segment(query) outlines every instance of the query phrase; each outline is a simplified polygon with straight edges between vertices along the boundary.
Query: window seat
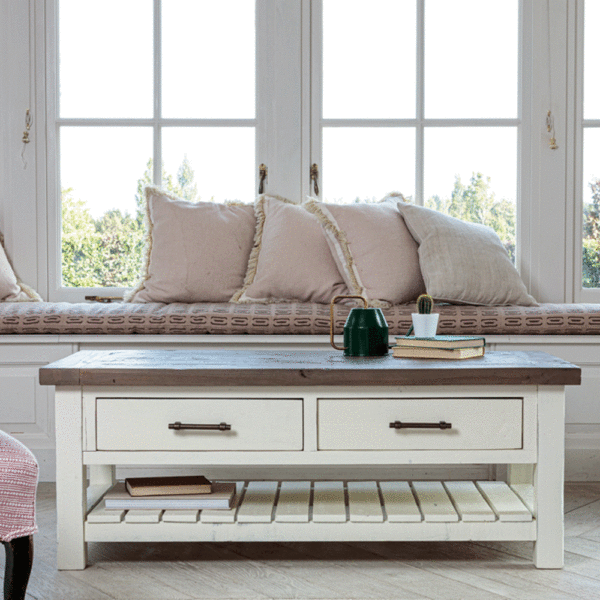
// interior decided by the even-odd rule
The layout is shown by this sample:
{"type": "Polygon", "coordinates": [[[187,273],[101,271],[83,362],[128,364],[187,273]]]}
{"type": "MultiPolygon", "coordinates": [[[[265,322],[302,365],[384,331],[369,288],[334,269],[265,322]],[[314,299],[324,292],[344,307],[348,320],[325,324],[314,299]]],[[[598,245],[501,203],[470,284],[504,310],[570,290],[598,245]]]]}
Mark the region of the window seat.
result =
{"type": "MultiPolygon", "coordinates": [[[[330,305],[302,303],[246,304],[219,303],[173,304],[153,303],[43,303],[0,303],[0,335],[40,334],[69,335],[128,335],[132,334],[153,335],[329,335],[330,305]]],[[[440,313],[438,333],[457,335],[469,334],[486,335],[600,335],[600,304],[545,304],[535,307],[513,306],[498,307],[463,305],[437,305],[435,310],[440,313]]],[[[391,335],[404,335],[411,324],[411,313],[415,311],[415,303],[395,306],[383,310],[391,335]]],[[[336,304],[336,333],[341,333],[350,307],[336,304]]]]}

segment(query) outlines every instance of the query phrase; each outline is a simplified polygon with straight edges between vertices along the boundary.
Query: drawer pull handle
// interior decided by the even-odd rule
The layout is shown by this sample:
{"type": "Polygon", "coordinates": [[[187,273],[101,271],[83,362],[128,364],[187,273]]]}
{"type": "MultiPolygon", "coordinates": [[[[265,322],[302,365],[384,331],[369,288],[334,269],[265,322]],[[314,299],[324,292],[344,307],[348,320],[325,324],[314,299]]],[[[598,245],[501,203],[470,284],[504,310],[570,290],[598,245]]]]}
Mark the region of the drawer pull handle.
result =
{"type": "Polygon", "coordinates": [[[451,429],[452,424],[444,421],[440,421],[437,423],[412,423],[408,422],[394,421],[395,422],[390,422],[389,427],[394,429],[411,428],[422,428],[447,429],[451,429]]]}
{"type": "Polygon", "coordinates": [[[177,422],[168,424],[168,429],[180,430],[184,429],[203,430],[218,430],[222,431],[231,430],[231,425],[224,422],[222,422],[219,424],[184,424],[178,421],[177,422]]]}

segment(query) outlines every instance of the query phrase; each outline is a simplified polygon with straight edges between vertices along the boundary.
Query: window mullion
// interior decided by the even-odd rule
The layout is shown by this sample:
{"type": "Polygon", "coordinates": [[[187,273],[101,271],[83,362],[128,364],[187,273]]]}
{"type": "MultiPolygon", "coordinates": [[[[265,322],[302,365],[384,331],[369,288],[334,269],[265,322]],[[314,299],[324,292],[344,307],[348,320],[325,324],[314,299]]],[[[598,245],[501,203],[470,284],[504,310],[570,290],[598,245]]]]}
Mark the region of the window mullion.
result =
{"type": "Polygon", "coordinates": [[[424,44],[425,28],[424,15],[425,13],[424,0],[417,0],[417,7],[416,62],[416,102],[415,161],[415,203],[419,205],[424,205],[424,65],[424,44]]]}
{"type": "Polygon", "coordinates": [[[153,117],[153,181],[155,185],[162,185],[162,131],[161,127],[162,105],[162,98],[161,94],[162,86],[162,49],[161,42],[162,38],[161,33],[161,0],[154,0],[154,42],[153,46],[154,50],[154,80],[153,84],[154,98],[153,108],[154,112],[153,117]]]}

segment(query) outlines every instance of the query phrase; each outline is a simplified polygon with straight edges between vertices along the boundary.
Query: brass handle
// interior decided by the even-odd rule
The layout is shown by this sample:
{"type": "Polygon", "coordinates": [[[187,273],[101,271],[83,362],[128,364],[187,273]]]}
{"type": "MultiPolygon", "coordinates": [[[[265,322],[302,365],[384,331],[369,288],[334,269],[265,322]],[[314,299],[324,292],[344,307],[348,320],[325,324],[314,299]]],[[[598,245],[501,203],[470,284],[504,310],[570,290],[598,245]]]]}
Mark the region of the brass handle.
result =
{"type": "Polygon", "coordinates": [[[264,184],[268,174],[268,170],[267,166],[263,163],[262,162],[259,166],[259,183],[258,194],[262,194],[264,191],[264,184]]]}
{"type": "Polygon", "coordinates": [[[394,429],[411,428],[421,428],[448,429],[452,429],[452,424],[444,421],[440,421],[437,423],[413,423],[397,421],[393,421],[395,422],[390,422],[389,427],[394,429]]]}
{"type": "Polygon", "coordinates": [[[177,422],[168,424],[168,428],[176,430],[190,429],[195,430],[218,430],[222,431],[231,430],[231,425],[224,422],[222,422],[219,424],[184,424],[178,421],[177,422]]]}
{"type": "Polygon", "coordinates": [[[334,305],[337,300],[343,298],[353,298],[362,300],[364,303],[364,308],[368,308],[368,303],[366,299],[362,296],[358,295],[337,295],[331,300],[330,307],[330,341],[331,345],[334,349],[343,351],[347,348],[337,346],[334,341],[334,305]]]}
{"type": "Polygon", "coordinates": [[[319,192],[318,179],[319,173],[318,166],[315,162],[311,166],[310,171],[310,175],[311,179],[313,182],[314,192],[315,196],[319,196],[319,192]]]}

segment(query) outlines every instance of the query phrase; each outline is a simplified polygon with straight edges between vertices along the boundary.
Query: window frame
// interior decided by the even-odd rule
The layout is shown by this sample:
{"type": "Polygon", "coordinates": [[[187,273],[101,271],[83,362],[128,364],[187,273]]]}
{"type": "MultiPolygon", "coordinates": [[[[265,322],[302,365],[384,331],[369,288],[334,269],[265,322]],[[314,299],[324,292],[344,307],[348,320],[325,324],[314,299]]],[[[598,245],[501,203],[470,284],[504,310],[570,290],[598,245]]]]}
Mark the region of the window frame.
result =
{"type": "Polygon", "coordinates": [[[577,0],[575,7],[575,15],[572,28],[572,42],[568,49],[571,55],[570,62],[574,64],[574,81],[570,82],[573,88],[574,122],[574,194],[576,201],[574,213],[573,291],[575,299],[579,302],[600,303],[600,288],[583,288],[583,237],[584,192],[586,184],[583,180],[584,138],[586,129],[600,129],[600,119],[584,119],[584,74],[585,52],[585,0],[577,0]]]}
{"type": "MultiPolygon", "coordinates": [[[[258,100],[260,96],[259,87],[264,90],[264,73],[261,81],[256,70],[255,90],[256,106],[254,118],[233,119],[221,118],[162,118],[161,37],[161,5],[163,0],[152,0],[153,22],[153,112],[152,118],[66,118],[60,116],[59,92],[60,88],[58,61],[59,45],[59,0],[49,0],[47,4],[48,14],[47,22],[55,24],[48,28],[47,75],[49,93],[47,97],[48,175],[49,202],[48,207],[48,253],[49,301],[83,301],[86,295],[122,297],[130,288],[120,287],[65,287],[61,285],[62,246],[61,239],[62,226],[60,178],[60,129],[66,127],[151,127],[153,138],[152,157],[153,165],[162,165],[162,133],[164,129],[178,127],[200,128],[205,127],[252,127],[255,132],[255,163],[260,165],[259,153],[264,153],[264,126],[259,131],[258,100]]],[[[255,32],[256,54],[258,68],[259,44],[264,32],[259,30],[259,11],[265,12],[265,2],[258,0],[256,4],[255,32]]],[[[163,183],[161,169],[153,168],[153,184],[159,186],[163,183]]],[[[258,167],[255,171],[255,190],[258,177],[258,167]]]]}
{"type": "MultiPolygon", "coordinates": [[[[571,143],[577,129],[573,108],[576,75],[573,70],[577,30],[574,20],[580,0],[565,4],[552,0],[553,58],[555,101],[554,111],[559,151],[546,151],[545,114],[548,104],[545,95],[547,42],[545,36],[545,4],[521,0],[523,53],[521,60],[522,104],[517,209],[517,243],[519,250],[517,266],[528,289],[540,302],[580,302],[575,274],[578,263],[578,237],[575,231],[579,207],[575,197],[575,162],[582,159],[571,143]],[[567,83],[567,94],[562,95],[567,83]]],[[[264,15],[257,20],[257,36],[267,33],[272,36],[268,43],[257,43],[257,62],[270,61],[279,52],[277,69],[257,81],[257,137],[269,138],[256,152],[257,165],[264,161],[269,167],[267,190],[297,200],[311,193],[310,164],[317,162],[314,149],[317,124],[311,121],[312,64],[310,27],[316,3],[309,0],[298,0],[288,3],[289,15],[277,10],[278,0],[257,0],[264,5],[264,15]],[[262,93],[268,86],[286,86],[291,90],[280,105],[268,111],[262,93]],[[286,155],[278,150],[282,141],[300,130],[293,151],[286,155]],[[282,125],[274,130],[275,121],[282,125]]],[[[34,38],[32,49],[35,68],[34,137],[36,167],[26,174],[34,191],[21,213],[9,207],[0,209],[9,249],[16,248],[14,263],[23,278],[33,285],[49,300],[79,301],[84,296],[78,289],[56,289],[56,244],[50,238],[57,237],[57,200],[51,184],[57,180],[55,135],[52,130],[55,92],[56,0],[46,0],[40,4],[30,0],[34,38]],[[30,249],[25,240],[35,236],[37,247],[30,249]]],[[[20,197],[22,186],[4,179],[0,186],[8,196],[20,197]]],[[[13,150],[5,169],[19,170],[21,146],[13,150]]],[[[12,143],[12,135],[4,131],[3,139],[12,143]]],[[[107,293],[103,288],[92,292],[107,293]]],[[[20,83],[16,75],[10,80],[20,83]]]]}
{"type": "Polygon", "coordinates": [[[520,223],[524,196],[523,187],[527,185],[525,170],[531,161],[528,142],[531,129],[531,98],[529,82],[525,81],[524,74],[531,63],[531,54],[524,33],[531,21],[531,9],[524,0],[518,0],[518,34],[517,114],[515,118],[426,118],[425,113],[425,0],[416,0],[416,105],[414,118],[350,119],[327,119],[322,117],[322,100],[323,78],[322,60],[323,20],[323,0],[317,0],[312,5],[311,31],[312,71],[313,89],[311,115],[311,162],[319,165],[319,186],[321,191],[326,189],[327,172],[322,168],[322,132],[325,127],[394,127],[415,129],[415,190],[414,203],[424,206],[425,152],[425,132],[427,128],[438,127],[456,128],[461,127],[514,127],[517,131],[516,166],[517,170],[516,211],[516,264],[518,268],[522,265],[524,256],[529,252],[526,223],[520,223]]]}

